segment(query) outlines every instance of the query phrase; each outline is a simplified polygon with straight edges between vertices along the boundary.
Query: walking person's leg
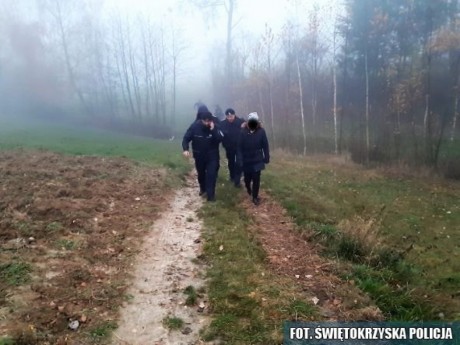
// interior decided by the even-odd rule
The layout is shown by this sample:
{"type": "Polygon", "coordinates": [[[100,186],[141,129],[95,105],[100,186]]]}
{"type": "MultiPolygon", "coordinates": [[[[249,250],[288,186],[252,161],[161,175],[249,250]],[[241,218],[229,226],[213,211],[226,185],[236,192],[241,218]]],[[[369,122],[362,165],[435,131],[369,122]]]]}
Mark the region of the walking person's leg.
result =
{"type": "Polygon", "coordinates": [[[241,167],[236,164],[236,152],[234,152],[234,155],[232,159],[234,163],[234,175],[233,182],[236,188],[241,186],[241,179],[242,171],[241,167]]]}
{"type": "Polygon", "coordinates": [[[261,171],[257,171],[259,172],[254,172],[252,176],[253,180],[252,191],[252,195],[254,204],[258,205],[260,203],[259,194],[260,185],[261,171]]]}
{"type": "Polygon", "coordinates": [[[226,156],[228,164],[229,176],[229,180],[233,182],[234,181],[235,157],[235,152],[234,152],[230,150],[226,150],[226,156]]]}
{"type": "Polygon", "coordinates": [[[203,160],[199,159],[195,159],[195,166],[197,173],[197,177],[199,185],[200,190],[199,195],[203,195],[206,191],[206,162],[203,160]]]}
{"type": "Polygon", "coordinates": [[[250,195],[252,195],[251,181],[252,177],[250,172],[244,172],[244,181],[247,192],[250,195]]]}
{"type": "Polygon", "coordinates": [[[206,188],[207,200],[210,201],[215,201],[215,190],[219,167],[219,161],[216,159],[212,159],[214,160],[209,160],[206,165],[206,188]]]}

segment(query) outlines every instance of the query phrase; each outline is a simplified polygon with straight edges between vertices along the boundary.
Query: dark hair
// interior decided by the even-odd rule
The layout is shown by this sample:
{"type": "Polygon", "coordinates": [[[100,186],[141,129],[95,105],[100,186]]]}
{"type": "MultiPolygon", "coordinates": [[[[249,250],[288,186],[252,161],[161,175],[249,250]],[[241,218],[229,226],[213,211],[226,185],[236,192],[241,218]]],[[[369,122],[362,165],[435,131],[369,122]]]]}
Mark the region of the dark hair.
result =
{"type": "Polygon", "coordinates": [[[234,109],[230,108],[229,108],[225,111],[225,115],[231,115],[229,114],[235,115],[235,113],[234,109]]]}

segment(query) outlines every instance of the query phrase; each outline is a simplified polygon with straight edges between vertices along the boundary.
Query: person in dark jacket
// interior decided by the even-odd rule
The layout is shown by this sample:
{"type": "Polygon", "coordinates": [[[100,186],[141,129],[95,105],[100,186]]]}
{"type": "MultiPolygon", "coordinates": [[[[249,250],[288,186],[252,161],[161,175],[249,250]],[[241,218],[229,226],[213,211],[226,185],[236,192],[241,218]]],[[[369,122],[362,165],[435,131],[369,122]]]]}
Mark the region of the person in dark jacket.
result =
{"type": "Polygon", "coordinates": [[[189,144],[192,143],[193,156],[198,176],[198,181],[200,189],[200,196],[206,195],[208,201],[215,201],[215,189],[219,165],[219,144],[222,140],[223,136],[222,132],[215,125],[213,115],[208,111],[203,110],[196,115],[198,119],[189,127],[184,136],[182,142],[183,154],[186,158],[190,157],[189,144]]]}
{"type": "Polygon", "coordinates": [[[224,135],[223,141],[222,143],[225,149],[226,153],[226,157],[228,161],[228,165],[230,181],[232,181],[236,187],[240,187],[241,174],[241,170],[236,163],[236,158],[238,139],[240,135],[241,131],[242,124],[244,123],[244,120],[236,116],[234,109],[228,108],[225,112],[226,119],[220,122],[220,127],[224,135]]]}
{"type": "Polygon", "coordinates": [[[261,172],[270,161],[269,146],[265,130],[261,126],[257,113],[249,113],[247,124],[242,130],[238,141],[237,154],[237,160],[244,173],[244,180],[247,191],[255,205],[259,205],[260,201],[259,195],[261,172]]]}

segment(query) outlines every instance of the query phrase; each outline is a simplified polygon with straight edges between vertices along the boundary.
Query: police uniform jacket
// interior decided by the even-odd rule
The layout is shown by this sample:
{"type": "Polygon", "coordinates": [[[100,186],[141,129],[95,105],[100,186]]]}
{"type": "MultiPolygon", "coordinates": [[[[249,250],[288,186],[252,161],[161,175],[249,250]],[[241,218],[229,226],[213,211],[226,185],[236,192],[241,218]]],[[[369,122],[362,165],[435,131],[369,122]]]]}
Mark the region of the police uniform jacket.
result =
{"type": "Polygon", "coordinates": [[[223,135],[216,125],[213,130],[204,125],[199,119],[193,123],[188,129],[183,138],[182,145],[183,151],[188,151],[190,141],[192,144],[193,157],[196,159],[205,160],[211,160],[215,159],[219,160],[219,143],[222,141],[223,135]]]}
{"type": "Polygon", "coordinates": [[[226,119],[220,122],[220,127],[224,135],[223,142],[222,141],[224,148],[228,151],[236,151],[237,149],[238,139],[240,135],[241,131],[241,126],[244,120],[235,116],[234,122],[230,122],[226,119]]]}

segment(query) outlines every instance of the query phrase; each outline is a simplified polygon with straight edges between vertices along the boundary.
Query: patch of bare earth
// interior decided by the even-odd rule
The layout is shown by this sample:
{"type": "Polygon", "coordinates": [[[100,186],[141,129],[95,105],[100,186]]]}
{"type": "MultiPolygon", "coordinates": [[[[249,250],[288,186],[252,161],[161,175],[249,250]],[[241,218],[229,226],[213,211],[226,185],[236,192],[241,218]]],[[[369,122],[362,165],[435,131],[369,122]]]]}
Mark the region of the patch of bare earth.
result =
{"type": "Polygon", "coordinates": [[[134,277],[129,290],[130,301],[126,303],[121,312],[121,320],[113,338],[113,344],[120,345],[143,345],[147,344],[158,345],[182,345],[201,344],[199,332],[207,323],[207,317],[203,314],[207,309],[204,295],[198,295],[198,300],[190,306],[186,302],[187,295],[183,292],[190,286],[199,291],[203,286],[202,268],[195,263],[197,258],[201,253],[201,243],[200,239],[201,223],[197,216],[197,211],[203,203],[197,193],[198,188],[194,185],[195,177],[190,177],[186,187],[177,191],[169,205],[144,239],[142,247],[134,267],[134,277]],[[167,319],[181,320],[183,324],[176,330],[170,329],[166,323],[167,319]]]}
{"type": "Polygon", "coordinates": [[[0,266],[0,336],[10,336],[22,344],[87,344],[104,342],[105,337],[116,325],[119,307],[125,300],[133,263],[143,238],[149,231],[151,225],[171,199],[165,184],[165,171],[150,168],[125,159],[80,156],[74,157],[38,151],[28,152],[19,150],[0,153],[0,266]],[[13,268],[26,267],[28,272],[19,272],[13,268]]]}
{"type": "Polygon", "coordinates": [[[255,221],[252,230],[256,235],[267,255],[269,265],[277,274],[288,277],[292,283],[296,285],[308,296],[309,302],[314,304],[318,307],[321,320],[383,320],[382,312],[376,307],[368,297],[351,282],[344,281],[338,277],[338,264],[319,255],[321,247],[311,242],[295,230],[296,226],[283,207],[278,204],[272,197],[262,191],[261,196],[262,203],[258,206],[254,206],[248,197],[243,201],[243,205],[252,216],[255,221]]]}

